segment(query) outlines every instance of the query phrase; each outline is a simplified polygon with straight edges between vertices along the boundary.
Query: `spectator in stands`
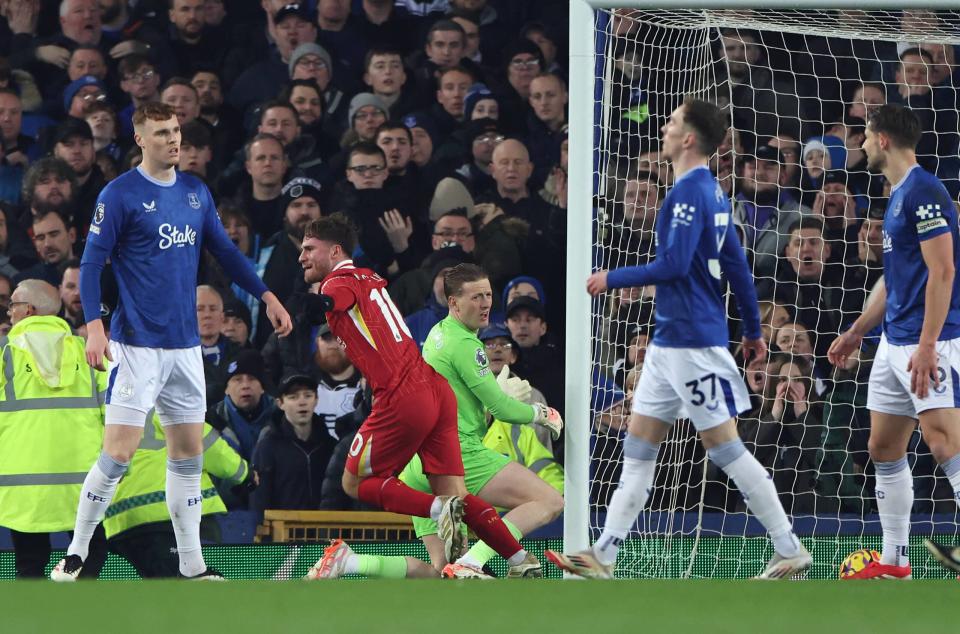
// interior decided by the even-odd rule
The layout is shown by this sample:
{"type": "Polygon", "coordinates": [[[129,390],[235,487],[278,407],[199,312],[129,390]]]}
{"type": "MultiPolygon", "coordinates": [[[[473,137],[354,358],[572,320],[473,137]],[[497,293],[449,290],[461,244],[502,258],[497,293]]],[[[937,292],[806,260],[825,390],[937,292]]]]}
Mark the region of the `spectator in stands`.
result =
{"type": "MultiPolygon", "coordinates": [[[[709,160],[711,168],[717,176],[722,190],[728,195],[732,195],[734,182],[736,175],[735,158],[745,155],[739,130],[732,126],[727,131],[726,135],[718,148],[716,155],[709,160]]],[[[659,180],[663,185],[663,179],[659,180]]]]}
{"type": "Polygon", "coordinates": [[[471,121],[463,127],[459,133],[466,145],[467,159],[456,171],[457,175],[463,180],[472,194],[476,195],[493,189],[496,184],[491,175],[491,166],[493,158],[493,153],[496,146],[506,138],[495,119],[489,118],[480,118],[471,121]]]}
{"type": "Polygon", "coordinates": [[[355,410],[355,399],[362,390],[362,376],[350,361],[339,341],[330,331],[328,325],[324,324],[318,327],[315,343],[314,361],[318,378],[317,402],[314,412],[325,422],[328,432],[335,438],[339,438],[336,427],[337,419],[350,414],[355,410]]]}
{"type": "Polygon", "coordinates": [[[402,3],[395,3],[389,0],[367,0],[359,4],[360,11],[352,14],[358,28],[369,47],[368,51],[379,46],[390,47],[405,55],[417,48],[420,43],[420,31],[418,21],[402,8],[402,3]]]}
{"type": "Polygon", "coordinates": [[[22,133],[22,127],[23,105],[20,96],[11,88],[0,88],[0,139],[3,149],[3,160],[6,166],[14,166],[26,170],[30,162],[40,157],[41,147],[30,137],[22,133]]]}
{"type": "Polygon", "coordinates": [[[201,68],[220,68],[227,54],[229,44],[222,30],[208,27],[204,20],[204,10],[205,0],[170,0],[168,15],[170,24],[168,35],[165,39],[167,51],[160,51],[170,55],[169,63],[175,67],[178,73],[189,76],[201,68]]]}
{"type": "Polygon", "coordinates": [[[300,44],[316,42],[317,37],[317,28],[314,15],[306,4],[289,3],[284,5],[273,14],[273,28],[275,48],[266,59],[253,64],[239,75],[228,93],[228,102],[240,112],[244,112],[252,105],[275,97],[281,91],[290,71],[289,66],[294,51],[300,44]]]}
{"type": "Polygon", "coordinates": [[[241,128],[240,118],[236,111],[224,103],[223,85],[220,75],[211,69],[202,69],[192,75],[190,82],[197,92],[200,104],[200,118],[211,128],[213,161],[218,170],[222,169],[242,144],[242,139],[238,132],[241,128]]]}
{"type": "MultiPolygon", "coordinates": [[[[294,292],[306,290],[301,267],[298,261],[304,231],[309,222],[321,218],[321,184],[307,177],[296,177],[286,183],[281,190],[281,208],[283,215],[283,228],[274,234],[265,242],[258,259],[258,269],[262,271],[261,277],[281,302],[285,302],[294,292]]],[[[254,340],[259,347],[263,345],[272,332],[271,328],[258,327],[254,335],[254,340]]],[[[269,324],[265,309],[259,309],[258,325],[269,324]]]]}
{"type": "Polygon", "coordinates": [[[434,22],[427,31],[423,54],[416,54],[409,61],[417,93],[422,94],[433,94],[437,88],[437,71],[460,64],[464,54],[465,46],[465,33],[460,25],[450,20],[442,19],[434,22]]]}
{"type": "Polygon", "coordinates": [[[32,224],[33,242],[40,262],[20,272],[14,279],[17,284],[26,279],[41,279],[55,288],[59,285],[61,277],[60,265],[75,255],[73,249],[77,239],[77,233],[74,227],[70,226],[65,216],[53,209],[47,209],[34,215],[32,224]]]}
{"type": "Polygon", "coordinates": [[[390,284],[389,289],[391,297],[402,315],[410,315],[422,307],[424,301],[432,291],[433,279],[433,264],[436,257],[447,257],[453,254],[458,254],[463,262],[467,260],[467,254],[472,253],[476,245],[472,227],[465,213],[449,213],[439,217],[434,223],[431,240],[431,252],[419,266],[404,273],[390,284]]]}
{"type": "Polygon", "coordinates": [[[461,59],[467,60],[479,66],[483,64],[482,54],[480,50],[481,39],[479,25],[475,18],[468,14],[454,10],[450,15],[450,19],[461,27],[464,32],[464,48],[461,59]]]}
{"type": "Polygon", "coordinates": [[[768,347],[772,347],[775,332],[782,326],[791,320],[790,312],[786,306],[773,301],[766,300],[762,300],[758,302],[761,321],[761,326],[762,338],[767,342],[768,347]]]}
{"type": "Polygon", "coordinates": [[[799,200],[800,194],[799,190],[801,170],[801,147],[799,142],[796,138],[786,134],[782,134],[767,140],[766,144],[779,151],[784,163],[780,165],[780,175],[778,182],[782,188],[786,188],[786,193],[795,200],[799,200]]]}
{"type": "Polygon", "coordinates": [[[106,86],[97,78],[90,76],[84,76],[66,85],[63,94],[63,112],[69,116],[82,119],[85,115],[88,107],[95,101],[107,101],[106,86]]]}
{"type": "Polygon", "coordinates": [[[522,219],[507,216],[502,209],[493,203],[481,203],[473,207],[476,214],[474,221],[476,246],[474,257],[488,275],[494,291],[494,312],[491,316],[500,315],[506,304],[500,302],[500,293],[507,285],[511,279],[515,279],[522,272],[525,246],[529,231],[529,224],[522,219]]]}
{"type": "Polygon", "coordinates": [[[366,38],[359,19],[351,13],[350,0],[319,0],[317,4],[317,21],[319,28],[316,41],[332,53],[343,73],[353,79],[358,79],[363,71],[365,54],[370,45],[366,38]]]}
{"type": "Polygon", "coordinates": [[[288,101],[269,101],[261,105],[259,123],[257,130],[258,134],[271,134],[282,142],[290,167],[303,175],[323,183],[328,183],[331,179],[331,173],[320,154],[316,137],[303,133],[296,108],[288,101]]]}
{"type": "Polygon", "coordinates": [[[464,99],[464,114],[465,120],[471,120],[488,118],[496,120],[499,120],[500,107],[496,96],[484,83],[476,83],[471,86],[464,99]]]}
{"type": "Polygon", "coordinates": [[[429,170],[422,170],[412,161],[413,139],[411,131],[400,122],[389,121],[380,126],[376,133],[375,142],[383,151],[387,160],[388,176],[383,188],[391,192],[399,207],[410,210],[416,222],[424,227],[428,209],[435,191],[434,176],[429,170]]]}
{"type": "Polygon", "coordinates": [[[842,312],[843,316],[841,326],[851,323],[864,309],[868,295],[877,285],[883,276],[882,247],[883,236],[882,227],[885,210],[880,207],[872,207],[868,213],[867,218],[860,223],[857,233],[857,249],[848,249],[848,257],[844,264],[842,312]]]}
{"type": "Polygon", "coordinates": [[[503,305],[507,306],[519,297],[529,297],[535,299],[544,307],[547,305],[547,298],[544,288],[540,281],[532,277],[523,275],[511,279],[504,288],[502,295],[503,305]]]}
{"type": "Polygon", "coordinates": [[[85,324],[86,320],[84,317],[80,297],[79,281],[80,261],[76,258],[70,258],[62,263],[60,268],[62,273],[61,280],[58,288],[62,307],[60,315],[74,330],[85,324]]]}
{"type": "Polygon", "coordinates": [[[132,115],[135,108],[146,103],[160,100],[159,90],[161,78],[156,66],[146,57],[139,55],[130,55],[120,60],[118,67],[121,80],[120,85],[122,90],[130,99],[131,103],[118,114],[121,124],[121,136],[125,139],[132,139],[133,134],[132,115]]]}
{"type": "Polygon", "coordinates": [[[251,180],[249,188],[243,187],[236,199],[236,203],[249,214],[255,232],[265,239],[278,231],[281,227],[283,213],[281,195],[285,176],[289,163],[282,141],[271,134],[258,133],[245,145],[244,152],[245,160],[244,167],[251,180]]]}
{"type": "Polygon", "coordinates": [[[200,116],[200,104],[199,95],[195,87],[185,77],[171,77],[164,85],[161,90],[161,102],[172,106],[175,110],[181,126],[196,119],[200,116]]]}
{"type": "Polygon", "coordinates": [[[506,46],[503,53],[507,82],[501,90],[499,101],[501,107],[500,120],[510,133],[518,134],[523,130],[530,112],[529,100],[531,82],[545,67],[539,47],[528,39],[521,38],[506,46]]]}
{"type": "Polygon", "coordinates": [[[348,495],[343,488],[342,481],[345,464],[356,432],[368,416],[372,406],[372,389],[361,379],[360,388],[354,399],[354,411],[338,418],[336,422],[336,434],[339,440],[330,458],[322,487],[321,508],[325,510],[372,510],[371,508],[348,495]]]}
{"type": "Polygon", "coordinates": [[[567,136],[561,131],[566,123],[566,106],[568,98],[565,82],[557,75],[550,73],[542,73],[531,80],[529,101],[533,115],[527,121],[528,134],[525,142],[530,152],[532,161],[536,167],[534,176],[535,182],[542,183],[546,178],[551,168],[560,161],[560,151],[559,135],[567,136]]]}
{"type": "MultiPolygon", "coordinates": [[[[12,278],[1,272],[0,273],[0,312],[6,314],[10,307],[11,296],[14,288],[12,278]]],[[[7,316],[7,323],[9,323],[9,316],[7,316]]]]}
{"type": "Polygon", "coordinates": [[[106,63],[102,52],[96,46],[90,45],[83,45],[77,47],[71,52],[67,68],[68,79],[72,82],[84,76],[92,76],[102,81],[106,80],[108,71],[108,67],[106,63]]]}
{"type": "Polygon", "coordinates": [[[37,255],[31,244],[27,234],[19,226],[9,209],[0,204],[0,274],[12,278],[21,270],[28,268],[37,261],[37,255]]]}
{"type": "Polygon", "coordinates": [[[284,378],[279,385],[278,411],[273,417],[254,450],[253,464],[261,482],[251,497],[251,508],[261,517],[265,509],[297,510],[316,509],[320,507],[320,496],[327,466],[337,441],[328,433],[324,420],[313,412],[317,403],[317,382],[307,375],[293,375],[284,378]]]}
{"type": "Polygon", "coordinates": [[[539,48],[545,63],[544,70],[551,73],[564,74],[561,61],[559,42],[560,40],[555,32],[542,22],[534,21],[526,24],[521,31],[521,35],[536,44],[539,48]]]}
{"type": "Polygon", "coordinates": [[[444,273],[466,260],[454,254],[446,255],[447,248],[436,252],[436,257],[431,257],[432,263],[431,273],[432,285],[432,290],[426,298],[420,309],[406,317],[405,321],[412,338],[421,350],[432,328],[448,315],[448,308],[444,288],[444,273]]]}
{"type": "Polygon", "coordinates": [[[792,224],[788,232],[789,240],[783,251],[783,264],[779,267],[776,280],[769,278],[758,280],[758,296],[762,298],[774,298],[779,302],[793,306],[798,317],[821,335],[828,333],[836,334],[839,323],[840,294],[843,290],[834,284],[826,269],[826,263],[830,255],[830,245],[825,241],[823,222],[817,218],[805,217],[792,224]]]}
{"type": "Polygon", "coordinates": [[[106,174],[103,169],[101,159],[105,157],[110,159],[114,165],[122,158],[123,151],[118,142],[119,128],[119,123],[116,112],[107,104],[102,102],[96,102],[87,109],[85,120],[89,126],[93,137],[93,148],[96,154],[96,159],[106,179],[106,174]]]}
{"type": "Polygon", "coordinates": [[[67,162],[73,172],[77,189],[74,197],[73,224],[81,237],[85,238],[97,199],[106,182],[102,172],[96,162],[96,156],[93,143],[93,135],[89,125],[84,120],[68,117],[57,127],[54,137],[53,156],[67,162]]]}
{"type": "Polygon", "coordinates": [[[348,127],[347,120],[349,98],[340,88],[333,83],[333,61],[326,49],[312,42],[306,42],[299,45],[292,53],[288,67],[291,80],[314,80],[323,94],[325,115],[323,125],[324,135],[339,140],[348,127]]]}
{"type": "Polygon", "coordinates": [[[741,163],[738,192],[734,199],[734,220],[743,231],[748,252],[753,254],[755,273],[762,275],[772,275],[776,268],[776,256],[785,245],[789,234],[788,229],[804,212],[800,205],[780,184],[783,173],[780,166],[784,164],[784,158],[778,150],[767,145],[759,145],[752,155],[747,155],[741,163]]]}
{"type": "Polygon", "coordinates": [[[506,322],[511,335],[520,347],[521,358],[513,369],[517,374],[539,388],[551,405],[561,411],[564,401],[565,375],[562,349],[547,341],[545,337],[547,330],[546,314],[542,303],[530,297],[521,296],[510,302],[506,309],[506,322]]]}
{"type": "Polygon", "coordinates": [[[361,143],[354,146],[349,153],[346,182],[339,183],[330,207],[333,212],[343,211],[359,229],[359,245],[364,254],[364,258],[355,260],[366,261],[382,274],[393,276],[416,267],[420,260],[417,251],[410,242],[414,226],[409,212],[394,207],[395,202],[383,188],[388,174],[384,153],[379,147],[371,143],[361,143]]]}
{"type": "Polygon", "coordinates": [[[197,317],[203,361],[207,398],[207,403],[214,403],[223,399],[223,387],[226,383],[226,377],[230,363],[235,360],[240,351],[240,347],[222,333],[224,322],[224,301],[222,293],[216,288],[206,285],[199,285],[196,290],[197,317]]]}
{"type": "Polygon", "coordinates": [[[333,148],[333,144],[327,144],[327,138],[322,129],[325,105],[322,91],[313,79],[297,79],[290,82],[281,94],[279,99],[290,103],[295,109],[300,127],[303,134],[313,137],[317,144],[317,150],[323,159],[329,159],[337,150],[333,148]]]}
{"type": "Polygon", "coordinates": [[[411,160],[421,169],[428,167],[432,159],[435,138],[439,142],[439,133],[431,120],[423,114],[414,114],[404,118],[403,123],[411,132],[413,140],[411,160]]]}
{"type": "Polygon", "coordinates": [[[464,120],[464,99],[471,85],[475,84],[476,78],[472,72],[461,66],[454,66],[438,71],[437,78],[438,88],[436,92],[436,101],[427,111],[427,115],[432,118],[440,134],[445,137],[453,133],[464,120]]]}
{"type": "Polygon", "coordinates": [[[213,155],[212,140],[209,126],[194,120],[181,126],[181,143],[178,169],[182,172],[189,172],[201,178],[211,187],[214,182],[215,174],[211,168],[211,163],[213,155]]]}
{"type": "Polygon", "coordinates": [[[847,114],[852,117],[857,117],[865,121],[881,106],[887,104],[886,92],[884,84],[876,82],[860,82],[856,87],[849,101],[849,105],[847,109],[847,114]]]}
{"type": "Polygon", "coordinates": [[[735,125],[739,128],[749,130],[759,136],[770,137],[787,134],[795,138],[801,138],[802,124],[811,118],[806,116],[803,105],[798,96],[798,89],[792,82],[792,76],[775,76],[765,59],[764,51],[756,35],[740,29],[722,29],[721,34],[722,51],[720,57],[726,61],[718,66],[721,73],[726,68],[731,92],[735,125]]]}
{"type": "Polygon", "coordinates": [[[860,222],[855,197],[848,187],[846,173],[842,171],[832,170],[824,175],[822,188],[817,193],[812,206],[812,215],[822,220],[825,228],[825,237],[831,245],[831,262],[840,263],[849,258],[848,249],[852,252],[857,240],[856,236],[860,222]]]}
{"type": "Polygon", "coordinates": [[[234,298],[227,301],[224,307],[224,322],[220,333],[242,348],[251,347],[250,336],[252,332],[252,318],[250,310],[246,304],[239,300],[234,298]]]}
{"type": "Polygon", "coordinates": [[[656,215],[662,203],[664,191],[652,173],[645,171],[634,171],[634,166],[630,165],[626,174],[615,178],[612,184],[613,197],[616,202],[608,245],[623,252],[636,255],[642,263],[651,259],[654,253],[654,232],[656,215]]]}
{"type": "Polygon", "coordinates": [[[74,173],[70,166],[61,159],[46,156],[32,164],[25,174],[23,182],[21,212],[18,219],[20,226],[31,226],[34,217],[39,213],[52,210],[57,211],[67,217],[72,217],[75,193],[78,189],[74,173]]]}
{"type": "Polygon", "coordinates": [[[652,338],[653,327],[646,320],[627,323],[627,330],[625,340],[626,345],[622,347],[620,353],[624,355],[614,361],[612,368],[614,380],[617,385],[623,388],[628,373],[635,368],[642,369],[646,352],[652,338]]]}
{"type": "Polygon", "coordinates": [[[258,351],[252,350],[243,350],[227,367],[224,398],[208,409],[205,421],[218,430],[233,448],[246,460],[250,460],[258,439],[277,410],[273,398],[265,392],[266,378],[264,372],[263,359],[258,351]]]}
{"type": "Polygon", "coordinates": [[[348,115],[349,129],[341,141],[341,146],[348,148],[358,142],[371,142],[375,139],[377,129],[389,119],[389,109],[378,97],[370,93],[359,93],[350,100],[348,115]]]}
{"type": "Polygon", "coordinates": [[[426,104],[413,93],[407,86],[407,77],[400,52],[394,49],[375,47],[367,51],[363,76],[363,81],[371,93],[377,96],[395,116],[412,111],[426,104]]]}

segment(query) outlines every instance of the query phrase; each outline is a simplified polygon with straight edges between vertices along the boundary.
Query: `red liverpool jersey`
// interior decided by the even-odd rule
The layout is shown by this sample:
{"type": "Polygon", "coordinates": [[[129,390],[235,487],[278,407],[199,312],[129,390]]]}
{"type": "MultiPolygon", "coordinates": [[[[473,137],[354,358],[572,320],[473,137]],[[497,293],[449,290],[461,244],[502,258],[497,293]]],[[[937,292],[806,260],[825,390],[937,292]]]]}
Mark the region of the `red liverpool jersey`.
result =
{"type": "Polygon", "coordinates": [[[325,313],[331,332],[338,337],[349,359],[371,385],[375,395],[385,395],[397,391],[398,387],[418,389],[412,386],[437,375],[423,359],[399,311],[393,303],[386,290],[387,282],[373,271],[365,268],[356,268],[349,259],[338,264],[322,282],[320,292],[334,298],[334,310],[325,313]]]}

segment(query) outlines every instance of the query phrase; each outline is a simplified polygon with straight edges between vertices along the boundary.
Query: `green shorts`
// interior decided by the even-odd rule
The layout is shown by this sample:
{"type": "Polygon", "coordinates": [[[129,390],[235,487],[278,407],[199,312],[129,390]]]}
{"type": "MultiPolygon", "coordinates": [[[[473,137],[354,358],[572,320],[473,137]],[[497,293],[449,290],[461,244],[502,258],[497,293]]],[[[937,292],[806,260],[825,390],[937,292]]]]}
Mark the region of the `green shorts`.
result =
{"type": "MultiPolygon", "coordinates": [[[[465,474],[465,483],[467,492],[476,496],[491,479],[511,462],[510,458],[481,445],[474,447],[462,447],[462,456],[465,474]]],[[[406,484],[416,490],[429,493],[431,489],[427,477],[423,472],[421,462],[418,456],[414,456],[410,463],[404,468],[399,477],[406,484]]],[[[437,524],[429,518],[412,517],[416,535],[420,537],[437,533],[437,524]]]]}

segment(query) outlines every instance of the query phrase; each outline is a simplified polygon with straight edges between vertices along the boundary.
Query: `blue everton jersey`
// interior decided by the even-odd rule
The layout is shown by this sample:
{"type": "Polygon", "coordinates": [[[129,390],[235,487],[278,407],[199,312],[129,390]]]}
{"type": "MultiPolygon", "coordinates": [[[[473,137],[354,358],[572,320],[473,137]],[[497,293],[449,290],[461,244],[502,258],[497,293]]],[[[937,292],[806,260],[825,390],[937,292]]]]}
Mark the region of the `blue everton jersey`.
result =
{"type": "MultiPolygon", "coordinates": [[[[953,256],[955,267],[960,271],[960,249],[956,209],[947,190],[938,178],[915,165],[892,190],[883,222],[883,262],[887,300],[884,321],[884,332],[889,342],[898,345],[918,344],[924,320],[925,296],[928,271],[920,249],[921,242],[946,233],[953,235],[953,256]]],[[[947,340],[960,336],[960,275],[955,277],[949,310],[939,340],[947,340]]]]}
{"type": "Polygon", "coordinates": [[[654,343],[667,347],[695,347],[728,346],[729,336],[720,274],[726,272],[744,320],[744,335],[752,339],[760,338],[759,317],[755,288],[733,224],[729,200],[709,170],[702,166],[691,170],[678,179],[662,204],[656,220],[656,260],[648,265],[621,268],[610,272],[607,279],[609,288],[619,288],[656,284],[654,343]]]}
{"type": "Polygon", "coordinates": [[[219,219],[212,197],[204,183],[196,177],[176,172],[174,180],[167,183],[153,179],[138,168],[116,178],[102,190],[95,208],[81,264],[81,297],[86,321],[100,318],[99,277],[106,260],[110,260],[119,291],[119,301],[111,320],[111,339],[129,345],[154,348],[185,348],[200,345],[196,312],[196,285],[201,246],[207,247],[223,264],[226,271],[254,296],[259,297],[266,289],[228,237],[219,219]]]}

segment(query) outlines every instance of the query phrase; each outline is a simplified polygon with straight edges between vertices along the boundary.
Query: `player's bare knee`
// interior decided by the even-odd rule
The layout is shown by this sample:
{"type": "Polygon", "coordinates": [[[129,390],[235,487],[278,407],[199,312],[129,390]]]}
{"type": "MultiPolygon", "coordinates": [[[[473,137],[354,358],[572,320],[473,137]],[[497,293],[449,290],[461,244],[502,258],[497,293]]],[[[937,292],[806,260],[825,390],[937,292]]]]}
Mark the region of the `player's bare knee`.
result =
{"type": "Polygon", "coordinates": [[[552,521],[562,514],[564,507],[564,497],[551,487],[549,496],[548,494],[543,502],[550,515],[550,521],[552,521]]]}
{"type": "Polygon", "coordinates": [[[876,435],[872,435],[868,441],[868,451],[873,462],[893,462],[898,460],[905,455],[905,448],[899,446],[899,443],[892,442],[888,439],[880,437],[876,435]]]}
{"type": "Polygon", "coordinates": [[[946,436],[942,436],[931,438],[926,436],[925,440],[929,448],[932,455],[938,464],[944,464],[960,452],[960,448],[958,448],[957,443],[952,443],[946,436]]]}

